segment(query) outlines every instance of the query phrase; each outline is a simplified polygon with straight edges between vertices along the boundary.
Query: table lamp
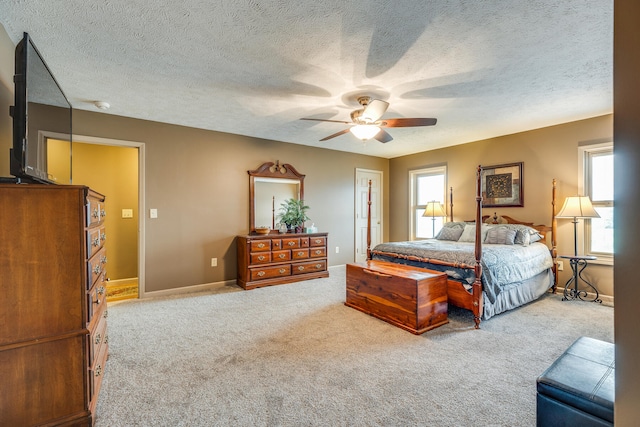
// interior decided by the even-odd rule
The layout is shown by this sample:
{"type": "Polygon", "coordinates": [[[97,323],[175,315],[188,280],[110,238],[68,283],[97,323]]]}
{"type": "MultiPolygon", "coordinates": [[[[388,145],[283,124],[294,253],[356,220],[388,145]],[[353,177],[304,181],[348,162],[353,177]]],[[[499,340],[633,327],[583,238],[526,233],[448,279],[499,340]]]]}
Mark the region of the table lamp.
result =
{"type": "Polygon", "coordinates": [[[559,213],[556,216],[556,218],[572,218],[574,226],[574,256],[578,256],[577,249],[577,228],[578,218],[601,218],[593,207],[591,202],[588,196],[572,196],[566,198],[563,206],[559,213]]]}
{"type": "Polygon", "coordinates": [[[435,217],[445,217],[446,215],[442,206],[439,201],[431,201],[426,204],[425,210],[422,217],[432,217],[432,237],[435,237],[435,217]]]}

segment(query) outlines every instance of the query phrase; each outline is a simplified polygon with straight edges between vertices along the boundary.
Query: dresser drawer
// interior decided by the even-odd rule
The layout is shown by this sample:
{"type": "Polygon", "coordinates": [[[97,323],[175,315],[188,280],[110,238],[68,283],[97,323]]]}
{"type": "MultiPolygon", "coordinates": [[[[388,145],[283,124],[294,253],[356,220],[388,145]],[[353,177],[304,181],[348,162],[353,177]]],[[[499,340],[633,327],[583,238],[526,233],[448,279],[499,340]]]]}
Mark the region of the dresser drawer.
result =
{"type": "Polygon", "coordinates": [[[95,254],[91,257],[87,263],[87,280],[88,278],[87,286],[90,288],[103,274],[106,268],[107,259],[106,252],[106,248],[102,248],[95,254]]]}
{"type": "Polygon", "coordinates": [[[292,274],[295,275],[314,272],[325,271],[326,269],[326,260],[318,260],[316,261],[312,261],[303,263],[293,264],[292,267],[292,274]]]}
{"type": "Polygon", "coordinates": [[[282,248],[282,240],[280,239],[272,239],[271,242],[271,249],[274,251],[283,249],[282,248]]]}
{"type": "Polygon", "coordinates": [[[309,249],[309,254],[310,258],[326,257],[326,247],[314,247],[309,249]]]}
{"type": "Polygon", "coordinates": [[[101,201],[92,197],[88,197],[88,202],[86,206],[87,212],[87,226],[90,227],[101,223],[106,215],[106,211],[104,206],[104,202],[101,201]]]}
{"type": "Polygon", "coordinates": [[[279,251],[276,251],[272,252],[272,258],[273,262],[280,262],[287,261],[291,260],[291,251],[289,250],[283,250],[279,251]]]}
{"type": "Polygon", "coordinates": [[[87,323],[90,323],[94,315],[103,311],[106,306],[106,287],[103,280],[97,282],[87,294],[88,309],[87,312],[87,323]]]}
{"type": "Polygon", "coordinates": [[[287,276],[291,275],[291,264],[280,265],[271,267],[259,268],[254,268],[250,270],[250,278],[252,281],[266,279],[270,278],[287,276]]]}
{"type": "Polygon", "coordinates": [[[271,249],[271,242],[272,241],[264,239],[266,240],[261,240],[251,241],[249,244],[250,248],[250,252],[255,252],[270,251],[271,249]]]}
{"type": "Polygon", "coordinates": [[[102,246],[101,236],[101,232],[100,228],[92,228],[87,231],[87,253],[89,258],[95,254],[102,246]]]}
{"type": "Polygon", "coordinates": [[[271,261],[271,252],[260,252],[256,253],[251,253],[250,256],[250,264],[261,264],[270,263],[271,261]]]}
{"type": "Polygon", "coordinates": [[[93,364],[89,368],[88,383],[89,381],[88,387],[89,409],[93,415],[96,408],[98,395],[105,372],[105,367],[108,356],[108,343],[102,346],[93,364]]]}
{"type": "Polygon", "coordinates": [[[97,356],[101,351],[101,347],[107,343],[107,326],[106,317],[103,315],[101,315],[98,320],[97,326],[94,329],[90,334],[88,346],[89,346],[89,351],[88,353],[89,357],[88,362],[89,366],[92,366],[97,356]]]}
{"type": "Polygon", "coordinates": [[[309,258],[309,249],[295,249],[293,250],[292,251],[292,259],[295,260],[305,259],[309,258]]]}
{"type": "Polygon", "coordinates": [[[313,247],[326,246],[326,237],[311,237],[310,240],[310,247],[313,247]]]}
{"type": "Polygon", "coordinates": [[[282,241],[282,248],[285,249],[295,249],[300,247],[300,238],[283,238],[282,241]]]}

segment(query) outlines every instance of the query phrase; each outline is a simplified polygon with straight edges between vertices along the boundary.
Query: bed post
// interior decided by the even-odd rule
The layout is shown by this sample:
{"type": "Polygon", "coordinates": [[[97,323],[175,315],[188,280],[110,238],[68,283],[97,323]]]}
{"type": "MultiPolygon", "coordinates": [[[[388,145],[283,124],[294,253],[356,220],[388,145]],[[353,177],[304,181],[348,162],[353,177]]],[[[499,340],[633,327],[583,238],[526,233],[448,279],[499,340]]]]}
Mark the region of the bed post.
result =
{"type": "Polygon", "coordinates": [[[551,234],[551,255],[553,262],[554,284],[553,282],[552,292],[555,294],[558,282],[557,257],[557,244],[556,240],[557,232],[556,205],[556,193],[557,183],[555,177],[552,182],[552,211],[551,234]]]}
{"type": "Polygon", "coordinates": [[[475,257],[476,262],[474,271],[475,273],[475,279],[472,286],[473,298],[473,312],[475,325],[475,329],[479,329],[483,308],[482,293],[482,284],[481,280],[482,270],[481,262],[482,256],[482,242],[481,238],[482,234],[482,192],[481,183],[482,167],[480,164],[477,169],[477,181],[476,208],[475,257]]]}
{"type": "Polygon", "coordinates": [[[449,218],[452,223],[453,221],[453,187],[450,187],[449,200],[450,200],[449,211],[449,218]]]}
{"type": "Polygon", "coordinates": [[[370,179],[368,182],[368,190],[367,213],[367,246],[366,259],[369,260],[371,259],[371,202],[371,194],[372,182],[370,179]]]}

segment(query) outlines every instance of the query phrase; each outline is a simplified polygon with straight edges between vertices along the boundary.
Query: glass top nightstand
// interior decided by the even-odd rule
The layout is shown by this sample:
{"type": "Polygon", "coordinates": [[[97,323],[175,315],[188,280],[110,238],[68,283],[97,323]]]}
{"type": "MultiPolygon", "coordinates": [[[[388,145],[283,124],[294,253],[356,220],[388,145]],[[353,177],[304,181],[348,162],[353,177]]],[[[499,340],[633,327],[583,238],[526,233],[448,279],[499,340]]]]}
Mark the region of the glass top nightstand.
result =
{"type": "Polygon", "coordinates": [[[598,258],[594,256],[582,255],[560,255],[560,258],[567,259],[569,260],[572,271],[572,276],[565,285],[563,295],[563,301],[577,299],[584,300],[588,295],[587,290],[580,290],[578,286],[579,279],[581,280],[595,292],[595,298],[589,301],[601,303],[602,301],[599,297],[599,293],[596,287],[584,278],[582,275],[583,270],[587,267],[589,261],[593,261],[598,258]]]}

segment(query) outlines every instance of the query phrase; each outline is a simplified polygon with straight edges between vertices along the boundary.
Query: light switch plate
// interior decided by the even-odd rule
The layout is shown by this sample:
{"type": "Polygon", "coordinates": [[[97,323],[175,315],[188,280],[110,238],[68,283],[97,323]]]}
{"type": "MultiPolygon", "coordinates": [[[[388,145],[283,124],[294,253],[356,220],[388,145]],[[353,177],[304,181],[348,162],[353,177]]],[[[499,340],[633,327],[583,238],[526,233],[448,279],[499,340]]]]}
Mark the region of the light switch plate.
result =
{"type": "Polygon", "coordinates": [[[149,217],[153,219],[158,218],[158,214],[157,209],[150,209],[149,212],[149,217]]]}
{"type": "Polygon", "coordinates": [[[133,218],[133,209],[122,209],[122,218],[133,218]]]}

